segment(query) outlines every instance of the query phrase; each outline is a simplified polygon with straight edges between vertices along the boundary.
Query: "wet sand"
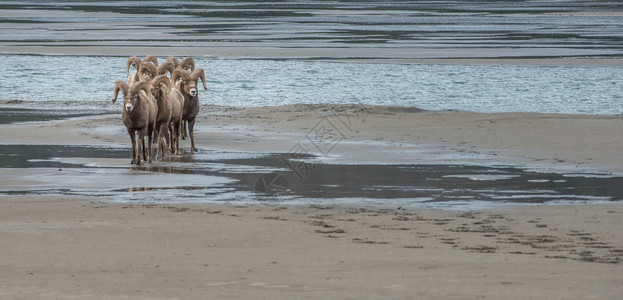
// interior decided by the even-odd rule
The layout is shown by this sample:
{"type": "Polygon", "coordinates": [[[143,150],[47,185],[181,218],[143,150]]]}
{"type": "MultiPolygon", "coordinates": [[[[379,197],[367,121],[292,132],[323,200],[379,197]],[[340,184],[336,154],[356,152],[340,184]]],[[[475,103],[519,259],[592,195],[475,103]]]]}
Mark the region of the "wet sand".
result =
{"type": "MultiPolygon", "coordinates": [[[[293,105],[276,107],[238,108],[203,105],[196,126],[196,136],[199,148],[267,153],[311,153],[324,158],[327,162],[350,163],[395,163],[418,164],[450,163],[474,165],[502,165],[561,172],[593,172],[605,174],[623,174],[623,159],[620,154],[623,147],[623,118],[619,116],[604,116],[522,113],[478,113],[459,111],[423,111],[415,108],[357,105],[322,105],[293,105]]],[[[120,112],[46,122],[2,125],[2,144],[109,145],[128,147],[129,139],[120,119],[120,112]]],[[[0,101],[0,106],[54,108],[58,103],[0,101]]],[[[98,109],[110,112],[120,108],[112,104],[99,103],[98,109]]],[[[189,141],[185,140],[182,147],[187,151],[189,141]]],[[[74,102],[68,101],[62,104],[70,107],[74,102]]]]}
{"type": "MultiPolygon", "coordinates": [[[[146,299],[220,297],[247,298],[259,295],[269,298],[386,298],[411,299],[415,297],[442,299],[471,298],[512,298],[618,299],[621,293],[623,238],[620,231],[623,210],[618,202],[595,205],[498,206],[476,211],[444,211],[363,204],[337,205],[285,205],[272,201],[243,206],[184,204],[101,203],[97,197],[73,196],[7,195],[0,197],[0,273],[0,295],[10,298],[146,299]]],[[[622,143],[623,121],[621,117],[530,114],[526,113],[486,114],[450,111],[432,112],[408,108],[317,105],[288,106],[240,109],[204,106],[198,122],[197,145],[199,149],[300,154],[304,148],[327,163],[367,164],[372,163],[433,164],[438,163],[489,166],[505,165],[564,174],[613,175],[623,172],[622,143]]],[[[2,144],[105,145],[113,147],[130,147],[118,113],[56,120],[0,125],[2,144]]],[[[129,171],[128,158],[96,161],[129,171]]],[[[6,168],[13,181],[19,181],[19,173],[6,168]]],[[[3,105],[28,106],[4,101],[3,105]]]]}

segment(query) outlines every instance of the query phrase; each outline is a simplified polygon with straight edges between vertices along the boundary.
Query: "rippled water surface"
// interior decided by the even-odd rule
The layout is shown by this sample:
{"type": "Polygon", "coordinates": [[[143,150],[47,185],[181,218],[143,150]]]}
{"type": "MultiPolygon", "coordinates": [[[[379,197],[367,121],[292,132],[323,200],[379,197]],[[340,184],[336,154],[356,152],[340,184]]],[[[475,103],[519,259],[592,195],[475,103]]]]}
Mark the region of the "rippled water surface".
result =
{"type": "Polygon", "coordinates": [[[301,155],[218,151],[201,151],[192,155],[170,156],[156,162],[138,167],[129,167],[130,149],[93,146],[32,145],[0,145],[0,177],[3,183],[0,187],[0,195],[67,195],[96,197],[101,200],[118,202],[159,203],[226,203],[235,205],[257,203],[306,204],[364,203],[387,206],[433,207],[457,209],[474,209],[497,204],[537,204],[602,203],[623,200],[623,177],[594,174],[557,174],[532,172],[508,167],[497,167],[450,165],[351,165],[325,164],[320,161],[301,160],[301,155]],[[306,164],[305,168],[291,169],[291,164],[306,164]]]}
{"type": "Polygon", "coordinates": [[[620,1],[596,0],[551,1],[479,0],[436,1],[238,1],[25,1],[3,2],[0,10],[0,53],[131,53],[131,47],[142,47],[138,52],[158,50],[162,53],[169,53],[177,47],[184,47],[187,54],[215,54],[225,56],[331,58],[400,58],[523,57],[598,57],[623,55],[623,13],[623,6],[620,1]]]}
{"type": "MultiPolygon", "coordinates": [[[[332,103],[336,104],[357,103],[368,105],[391,105],[415,107],[432,110],[452,109],[483,112],[518,112],[580,113],[603,115],[617,115],[623,113],[623,69],[619,67],[588,67],[566,66],[553,67],[533,66],[489,66],[359,63],[310,61],[250,60],[219,59],[196,57],[196,66],[205,70],[208,83],[208,91],[201,91],[200,99],[203,104],[208,104],[243,107],[280,105],[306,103],[332,103]]],[[[57,56],[12,56],[0,56],[0,95],[6,100],[47,101],[82,100],[88,102],[110,102],[115,80],[126,80],[125,57],[57,56]]]]}

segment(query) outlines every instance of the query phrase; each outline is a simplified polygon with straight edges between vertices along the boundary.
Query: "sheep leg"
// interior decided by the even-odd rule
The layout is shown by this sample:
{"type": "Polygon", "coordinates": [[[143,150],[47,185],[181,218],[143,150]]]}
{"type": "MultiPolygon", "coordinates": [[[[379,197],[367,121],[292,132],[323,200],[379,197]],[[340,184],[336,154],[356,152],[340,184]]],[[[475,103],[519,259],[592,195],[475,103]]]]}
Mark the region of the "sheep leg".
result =
{"type": "Polygon", "coordinates": [[[138,139],[137,143],[138,145],[137,152],[136,165],[141,165],[141,152],[143,155],[143,159],[145,156],[144,150],[145,152],[144,143],[144,139],[145,135],[144,130],[139,130],[138,135],[138,139]]]}
{"type": "Polygon", "coordinates": [[[178,155],[180,154],[179,146],[181,134],[182,121],[178,121],[180,122],[177,122],[173,129],[175,132],[176,139],[175,150],[175,154],[178,155]]]}
{"type": "Polygon", "coordinates": [[[166,152],[167,146],[166,136],[167,132],[166,127],[167,129],[167,125],[165,122],[161,122],[159,128],[159,137],[158,135],[159,150],[158,150],[161,156],[164,157],[166,152]]]}
{"type": "Polygon", "coordinates": [[[174,146],[175,144],[176,138],[174,130],[175,124],[173,121],[169,126],[168,129],[170,139],[169,150],[172,154],[178,154],[176,153],[175,152],[174,146]]]}
{"type": "Polygon", "coordinates": [[[137,156],[136,145],[135,134],[134,130],[132,130],[128,128],[128,130],[127,128],[131,140],[132,150],[132,157],[131,164],[134,164],[136,161],[136,154],[137,156]]]}
{"type": "Polygon", "coordinates": [[[170,149],[171,147],[172,141],[172,137],[169,131],[170,125],[171,123],[169,122],[166,127],[165,134],[165,143],[166,141],[165,148],[165,152],[170,153],[172,153],[170,149]]]}
{"type": "Polygon", "coordinates": [[[183,124],[182,135],[181,135],[183,140],[184,139],[188,136],[187,131],[187,123],[189,123],[185,120],[182,121],[183,124]]]}
{"type": "Polygon", "coordinates": [[[162,155],[161,150],[162,142],[161,144],[160,138],[159,125],[162,123],[156,123],[155,128],[154,126],[154,131],[153,135],[155,140],[155,143],[158,143],[158,146],[156,151],[155,152],[156,157],[157,159],[159,155],[162,155]]]}
{"type": "Polygon", "coordinates": [[[153,132],[155,128],[155,122],[154,125],[150,126],[147,127],[148,143],[148,162],[152,163],[152,150],[153,140],[152,138],[153,132]]]}
{"type": "Polygon", "coordinates": [[[158,126],[156,126],[153,133],[153,138],[156,139],[156,143],[160,143],[159,142],[157,139],[159,135],[158,126]]]}
{"type": "MultiPolygon", "coordinates": [[[[145,144],[145,137],[144,134],[142,138],[140,138],[142,153],[143,157],[143,161],[147,160],[147,156],[145,144]]],[[[140,136],[140,131],[139,134],[140,136]]]]}
{"type": "Polygon", "coordinates": [[[188,121],[188,126],[189,134],[191,141],[191,152],[197,152],[197,150],[195,146],[194,135],[194,126],[195,120],[193,117],[193,119],[188,121]]]}

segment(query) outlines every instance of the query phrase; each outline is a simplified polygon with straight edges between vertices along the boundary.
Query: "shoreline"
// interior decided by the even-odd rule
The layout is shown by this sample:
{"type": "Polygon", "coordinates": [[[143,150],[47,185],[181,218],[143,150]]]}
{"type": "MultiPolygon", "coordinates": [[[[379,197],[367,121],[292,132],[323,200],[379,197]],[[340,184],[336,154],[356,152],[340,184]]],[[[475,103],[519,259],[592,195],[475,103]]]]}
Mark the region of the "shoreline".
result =
{"type": "MultiPolygon", "coordinates": [[[[49,46],[42,50],[29,52],[25,49],[19,48],[8,51],[4,50],[0,52],[0,56],[59,56],[98,57],[102,56],[111,57],[126,57],[147,53],[158,56],[201,56],[218,60],[247,60],[292,61],[318,61],[340,63],[351,63],[406,64],[429,65],[463,65],[472,66],[481,65],[485,66],[492,65],[517,66],[558,67],[570,66],[579,67],[623,67],[623,60],[618,57],[613,58],[605,56],[589,57],[585,56],[553,57],[497,57],[493,56],[485,57],[403,57],[399,56],[377,57],[351,57],[337,55],[339,51],[327,56],[315,56],[314,52],[310,52],[303,49],[292,55],[270,56],[264,56],[258,55],[264,51],[259,51],[257,55],[249,55],[245,51],[238,54],[232,54],[230,50],[225,50],[218,52],[192,52],[158,48],[150,50],[140,48],[125,50],[121,53],[117,51],[102,51],[100,47],[86,52],[81,47],[79,51],[53,52],[49,46]]],[[[343,49],[347,52],[351,49],[343,49]]]]}
{"type": "MultiPolygon", "coordinates": [[[[203,105],[198,117],[196,133],[199,145],[218,150],[287,153],[297,144],[304,146],[314,154],[338,163],[438,163],[448,159],[460,163],[513,166],[528,169],[573,173],[602,173],[616,175],[623,174],[623,159],[619,156],[623,141],[613,138],[623,132],[623,116],[608,116],[537,113],[479,113],[463,111],[428,111],[405,107],[359,105],[299,104],[294,105],[239,108],[203,105]],[[338,140],[329,153],[312,145],[309,134],[320,125],[331,125],[326,137],[338,140]],[[380,157],[376,153],[389,153],[380,157]]],[[[95,109],[103,113],[93,117],[86,116],[50,121],[56,124],[46,128],[47,132],[39,131],[47,123],[4,124],[3,144],[106,144],[111,142],[123,145],[126,141],[119,115],[110,104],[93,103],[95,109]],[[61,141],[54,136],[64,136],[67,140],[61,141]]],[[[41,103],[8,100],[0,102],[2,107],[25,107],[41,103]]],[[[48,103],[52,109],[56,103],[48,103]]]]}

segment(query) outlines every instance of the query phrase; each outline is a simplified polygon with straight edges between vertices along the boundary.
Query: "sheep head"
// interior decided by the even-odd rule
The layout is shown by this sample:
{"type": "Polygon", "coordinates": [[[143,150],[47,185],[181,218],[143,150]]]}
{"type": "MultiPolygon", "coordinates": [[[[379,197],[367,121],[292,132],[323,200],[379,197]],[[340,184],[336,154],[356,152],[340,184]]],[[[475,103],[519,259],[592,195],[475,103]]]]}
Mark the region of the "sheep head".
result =
{"type": "Polygon", "coordinates": [[[127,112],[131,112],[137,107],[141,97],[140,92],[143,90],[148,99],[152,98],[151,90],[147,82],[140,81],[135,83],[130,86],[128,90],[124,95],[124,108],[127,112]]]}
{"type": "Polygon", "coordinates": [[[184,57],[180,62],[178,66],[178,68],[180,68],[184,70],[188,70],[189,72],[193,72],[195,69],[195,65],[194,60],[190,57],[184,57]]]}
{"type": "Polygon", "coordinates": [[[172,64],[174,69],[179,65],[179,61],[176,57],[172,56],[168,56],[166,60],[166,62],[168,62],[172,64]]]}
{"type": "Polygon", "coordinates": [[[172,75],[173,71],[174,73],[175,67],[172,62],[166,61],[156,68],[156,74],[154,75],[166,75],[168,70],[172,75]]]}
{"type": "Polygon", "coordinates": [[[167,96],[171,88],[171,83],[169,79],[169,78],[164,75],[160,75],[150,81],[149,85],[153,96],[157,99],[162,99],[166,94],[167,96]]]}
{"type": "Polygon", "coordinates": [[[148,82],[149,81],[156,76],[157,68],[152,64],[144,62],[141,62],[138,69],[138,76],[140,81],[144,81],[148,82]]]}
{"type": "Polygon", "coordinates": [[[179,69],[176,69],[173,74],[172,81],[175,82],[181,78],[182,84],[182,88],[184,92],[192,97],[198,96],[198,88],[197,90],[198,80],[201,79],[205,90],[207,90],[205,79],[204,71],[201,69],[197,69],[191,73],[187,71],[179,69]]]}
{"type": "Polygon", "coordinates": [[[115,104],[118,94],[121,90],[124,98],[124,107],[125,111],[130,112],[134,110],[137,106],[138,102],[140,98],[140,91],[144,91],[147,97],[151,99],[152,95],[149,86],[146,82],[139,81],[129,86],[124,82],[120,80],[115,82],[114,95],[112,100],[115,104]]]}
{"type": "Polygon", "coordinates": [[[180,80],[183,82],[190,82],[191,78],[191,74],[187,71],[182,69],[175,69],[170,80],[174,83],[180,80]]]}
{"type": "Polygon", "coordinates": [[[130,66],[132,66],[138,70],[141,60],[136,56],[132,56],[127,59],[126,68],[126,76],[130,75],[129,74],[130,66]]]}
{"type": "Polygon", "coordinates": [[[148,55],[141,61],[145,63],[150,62],[151,62],[155,65],[154,66],[158,67],[158,61],[156,57],[152,55],[148,55]]]}

